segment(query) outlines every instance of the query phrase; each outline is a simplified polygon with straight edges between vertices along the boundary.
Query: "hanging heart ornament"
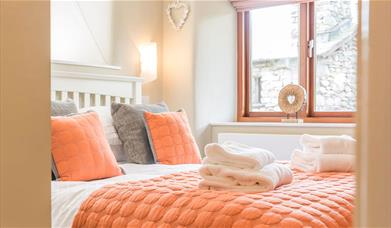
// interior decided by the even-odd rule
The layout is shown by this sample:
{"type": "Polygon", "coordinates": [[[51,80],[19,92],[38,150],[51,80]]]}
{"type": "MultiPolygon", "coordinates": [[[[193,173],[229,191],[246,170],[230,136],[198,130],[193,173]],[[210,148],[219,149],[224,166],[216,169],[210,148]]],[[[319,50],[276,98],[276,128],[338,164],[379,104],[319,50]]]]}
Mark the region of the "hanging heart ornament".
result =
{"type": "Polygon", "coordinates": [[[177,31],[181,30],[187,19],[189,15],[190,10],[188,5],[178,0],[174,2],[172,2],[170,3],[166,11],[168,18],[170,22],[177,31]]]}

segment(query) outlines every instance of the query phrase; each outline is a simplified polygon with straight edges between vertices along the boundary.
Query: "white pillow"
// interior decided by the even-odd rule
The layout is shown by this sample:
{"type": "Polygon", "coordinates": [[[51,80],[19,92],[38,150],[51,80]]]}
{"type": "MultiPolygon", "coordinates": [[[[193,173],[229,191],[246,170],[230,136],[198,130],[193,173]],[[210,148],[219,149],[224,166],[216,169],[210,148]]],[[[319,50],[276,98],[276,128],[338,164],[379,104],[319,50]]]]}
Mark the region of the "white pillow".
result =
{"type": "Polygon", "coordinates": [[[79,112],[95,111],[98,114],[102,124],[106,138],[107,139],[112,151],[116,158],[117,162],[121,162],[126,161],[126,157],[124,152],[123,147],[121,140],[120,140],[116,130],[113,125],[113,120],[111,114],[111,108],[106,106],[94,106],[96,107],[91,107],[80,109],[79,112]]]}

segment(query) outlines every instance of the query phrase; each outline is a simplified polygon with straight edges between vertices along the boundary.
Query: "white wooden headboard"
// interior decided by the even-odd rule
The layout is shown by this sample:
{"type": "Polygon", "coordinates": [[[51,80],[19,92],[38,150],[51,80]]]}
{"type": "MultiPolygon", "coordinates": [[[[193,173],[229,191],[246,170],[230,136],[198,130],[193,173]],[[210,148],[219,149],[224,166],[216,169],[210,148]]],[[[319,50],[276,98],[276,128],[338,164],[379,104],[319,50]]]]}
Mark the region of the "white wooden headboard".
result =
{"type": "Polygon", "coordinates": [[[132,104],[140,104],[142,101],[142,78],[129,76],[123,76],[100,74],[83,73],[62,71],[52,71],[51,76],[51,100],[65,100],[69,98],[73,100],[79,108],[83,108],[93,106],[108,106],[113,102],[132,104]]]}

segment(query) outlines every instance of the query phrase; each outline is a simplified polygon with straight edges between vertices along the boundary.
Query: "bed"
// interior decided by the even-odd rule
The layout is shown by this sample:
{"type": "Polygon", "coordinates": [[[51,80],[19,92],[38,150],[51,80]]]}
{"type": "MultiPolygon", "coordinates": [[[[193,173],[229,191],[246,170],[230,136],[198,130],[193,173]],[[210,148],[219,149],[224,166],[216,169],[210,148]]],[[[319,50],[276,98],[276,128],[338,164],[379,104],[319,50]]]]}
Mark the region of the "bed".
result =
{"type": "MultiPolygon", "coordinates": [[[[251,194],[226,191],[214,191],[206,189],[199,189],[198,184],[201,179],[198,173],[199,165],[164,165],[160,164],[142,165],[126,163],[120,165],[126,175],[99,180],[82,182],[70,181],[52,181],[52,227],[59,227],[242,227],[352,227],[352,213],[354,206],[354,177],[352,173],[327,173],[311,174],[294,171],[294,180],[291,184],[282,186],[270,192],[251,194]]],[[[134,77],[116,76],[66,72],[52,72],[52,100],[64,100],[68,98],[75,100],[79,108],[83,108],[91,106],[108,106],[112,101],[137,104],[141,102],[141,79],[134,77]]]]}
{"type": "Polygon", "coordinates": [[[306,226],[317,227],[351,227],[354,196],[354,176],[350,173],[329,173],[311,174],[299,172],[294,172],[294,182],[270,192],[255,194],[235,193],[223,191],[199,190],[198,185],[200,178],[197,173],[198,165],[151,165],[121,164],[127,175],[101,180],[86,182],[68,182],[52,181],[52,227],[88,227],[141,227],[144,223],[150,227],[160,226],[165,227],[257,227],[302,227],[306,226]],[[160,200],[151,200],[153,196],[160,198],[167,198],[168,203],[160,200]],[[138,198],[140,191],[145,193],[142,198],[138,198]],[[130,212],[126,216],[121,211],[130,212]],[[173,211],[177,211],[178,215],[172,215],[173,211]],[[160,209],[157,216],[156,207],[160,209]],[[122,195],[128,193],[128,198],[122,195]],[[183,219],[180,215],[187,215],[183,219]]]}
{"type": "Polygon", "coordinates": [[[86,182],[70,182],[52,181],[51,188],[52,186],[52,227],[71,227],[74,218],[83,202],[87,199],[90,194],[106,185],[131,181],[150,179],[164,175],[180,172],[197,170],[199,165],[177,165],[173,166],[165,165],[141,165],[128,163],[119,165],[127,174],[122,176],[101,180],[86,182]]]}

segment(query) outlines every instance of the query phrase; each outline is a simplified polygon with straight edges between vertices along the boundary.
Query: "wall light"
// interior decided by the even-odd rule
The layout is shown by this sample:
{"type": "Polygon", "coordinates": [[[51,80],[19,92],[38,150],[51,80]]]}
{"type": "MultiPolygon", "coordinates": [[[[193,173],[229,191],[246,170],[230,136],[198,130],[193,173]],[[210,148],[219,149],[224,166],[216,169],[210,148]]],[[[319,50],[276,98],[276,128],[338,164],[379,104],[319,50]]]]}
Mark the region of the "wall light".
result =
{"type": "Polygon", "coordinates": [[[141,77],[144,78],[144,83],[150,82],[156,80],[157,76],[157,44],[153,42],[149,43],[146,43],[139,46],[140,57],[141,69],[141,77]]]}

